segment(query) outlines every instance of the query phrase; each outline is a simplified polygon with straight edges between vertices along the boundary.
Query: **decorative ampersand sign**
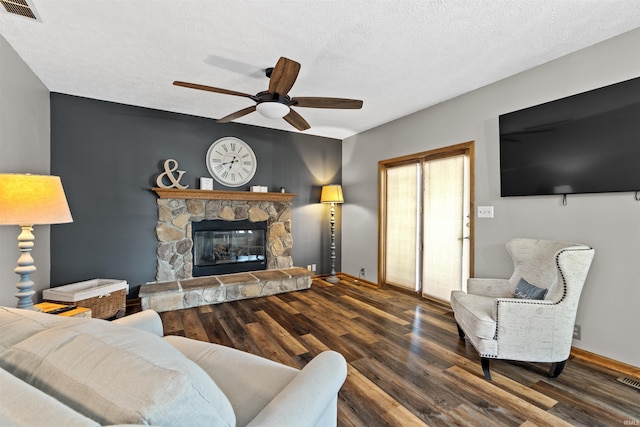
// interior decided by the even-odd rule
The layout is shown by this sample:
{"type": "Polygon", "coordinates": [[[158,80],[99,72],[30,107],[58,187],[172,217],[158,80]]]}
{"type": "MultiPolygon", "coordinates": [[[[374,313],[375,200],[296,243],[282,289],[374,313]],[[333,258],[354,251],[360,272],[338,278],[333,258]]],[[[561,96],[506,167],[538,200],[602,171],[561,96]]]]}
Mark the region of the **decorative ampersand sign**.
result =
{"type": "Polygon", "coordinates": [[[177,170],[178,166],[178,162],[173,159],[167,159],[164,163],[164,171],[157,178],[156,182],[158,187],[163,188],[173,188],[184,189],[188,188],[188,185],[181,185],[180,181],[185,171],[177,170]],[[164,184],[163,179],[165,175],[172,183],[168,185],[164,184]],[[172,172],[176,171],[177,171],[177,179],[172,172]],[[170,164],[173,163],[173,165],[170,164]]]}

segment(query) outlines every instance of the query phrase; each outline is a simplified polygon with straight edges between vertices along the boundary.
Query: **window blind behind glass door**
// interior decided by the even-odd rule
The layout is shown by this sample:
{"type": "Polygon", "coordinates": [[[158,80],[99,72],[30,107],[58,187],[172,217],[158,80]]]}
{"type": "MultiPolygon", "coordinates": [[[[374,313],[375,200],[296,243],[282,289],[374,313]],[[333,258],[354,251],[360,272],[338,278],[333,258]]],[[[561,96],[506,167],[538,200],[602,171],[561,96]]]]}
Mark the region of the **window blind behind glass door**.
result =
{"type": "Polygon", "coordinates": [[[385,250],[386,268],[386,282],[392,285],[416,291],[417,287],[417,258],[419,241],[417,232],[418,220],[418,206],[419,166],[416,162],[387,168],[386,173],[386,206],[387,210],[386,221],[386,246],[385,250]]]}
{"type": "Polygon", "coordinates": [[[465,200],[465,156],[461,155],[424,162],[424,216],[423,231],[424,235],[422,295],[442,301],[449,302],[451,290],[460,290],[462,285],[463,267],[463,255],[465,212],[464,208],[465,200]]]}

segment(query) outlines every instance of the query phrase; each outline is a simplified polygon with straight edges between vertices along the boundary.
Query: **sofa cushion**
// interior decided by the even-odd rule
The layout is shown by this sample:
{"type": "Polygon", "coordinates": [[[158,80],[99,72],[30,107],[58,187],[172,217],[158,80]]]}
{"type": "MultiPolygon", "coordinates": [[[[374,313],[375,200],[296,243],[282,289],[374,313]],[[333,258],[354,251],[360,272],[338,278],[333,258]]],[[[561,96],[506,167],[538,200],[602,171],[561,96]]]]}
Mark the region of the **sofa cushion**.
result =
{"type": "Polygon", "coordinates": [[[523,278],[521,278],[518,283],[514,292],[514,298],[523,299],[529,299],[542,300],[547,293],[547,289],[536,286],[530,283],[523,278]]]}
{"type": "Polygon", "coordinates": [[[33,335],[50,327],[60,324],[64,324],[69,318],[54,315],[44,316],[40,312],[28,310],[20,310],[0,307],[0,329],[3,333],[0,333],[0,352],[7,349],[33,335]]]}
{"type": "Polygon", "coordinates": [[[19,325],[34,333],[3,350],[0,345],[0,365],[6,370],[88,417],[104,424],[146,424],[168,426],[235,426],[235,416],[228,400],[213,381],[204,371],[161,338],[149,333],[97,319],[65,318],[59,317],[53,323],[52,315],[2,307],[0,311],[0,330],[5,331],[5,323],[15,327],[19,325]]]}
{"type": "Polygon", "coordinates": [[[0,426],[18,426],[41,427],[59,426],[72,427],[99,427],[98,423],[84,416],[34,387],[15,377],[3,369],[0,369],[0,414],[0,426]]]}

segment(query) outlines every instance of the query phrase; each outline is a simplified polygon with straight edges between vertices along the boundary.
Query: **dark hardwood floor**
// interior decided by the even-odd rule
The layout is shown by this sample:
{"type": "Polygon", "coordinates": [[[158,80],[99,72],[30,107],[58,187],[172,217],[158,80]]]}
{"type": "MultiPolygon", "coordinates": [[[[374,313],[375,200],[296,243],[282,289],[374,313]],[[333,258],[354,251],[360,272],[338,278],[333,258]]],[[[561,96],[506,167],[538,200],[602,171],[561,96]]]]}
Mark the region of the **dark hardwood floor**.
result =
{"type": "Polygon", "coordinates": [[[572,358],[559,378],[551,379],[546,376],[550,364],[492,361],[493,382],[484,379],[477,354],[470,343],[459,339],[451,310],[394,291],[373,289],[346,279],[335,285],[315,278],[310,290],[162,313],[166,334],[181,335],[234,347],[299,369],[324,349],[339,351],[348,361],[348,377],[339,394],[338,425],[343,426],[553,426],[571,425],[598,426],[640,425],[640,391],[616,380],[621,374],[605,366],[594,364],[583,358],[572,358]]]}

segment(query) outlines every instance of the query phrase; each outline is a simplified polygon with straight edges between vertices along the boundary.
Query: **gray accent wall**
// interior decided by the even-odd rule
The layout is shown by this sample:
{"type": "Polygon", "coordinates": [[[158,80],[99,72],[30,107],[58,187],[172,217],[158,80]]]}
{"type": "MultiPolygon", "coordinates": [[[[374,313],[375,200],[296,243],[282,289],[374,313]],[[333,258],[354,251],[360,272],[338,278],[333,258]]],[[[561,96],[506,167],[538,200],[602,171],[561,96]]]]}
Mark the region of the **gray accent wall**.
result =
{"type": "Polygon", "coordinates": [[[341,182],[341,141],[297,133],[274,130],[233,123],[221,124],[211,119],[178,114],[61,94],[51,93],[51,171],[62,178],[74,219],[73,223],[56,226],[51,235],[51,284],[55,286],[96,278],[111,278],[127,280],[133,291],[129,296],[136,296],[138,285],[155,280],[156,264],[156,250],[157,196],[151,191],[166,159],[175,159],[185,173],[180,183],[199,189],[199,177],[210,177],[205,162],[206,149],[217,139],[227,136],[237,137],[247,142],[255,152],[258,162],[257,172],[247,186],[233,189],[214,182],[214,189],[245,191],[251,185],[266,185],[274,192],[282,187],[298,196],[293,199],[293,265],[305,267],[309,264],[317,264],[319,274],[329,272],[329,207],[319,203],[321,185],[341,182]]]}
{"type": "MultiPolygon", "coordinates": [[[[0,173],[20,173],[49,174],[50,156],[50,124],[49,91],[1,35],[0,37],[0,173]]],[[[20,277],[14,273],[20,253],[17,238],[20,232],[20,227],[2,225],[0,229],[0,305],[14,307],[18,304],[14,295],[17,290],[15,286],[20,277]]],[[[34,259],[37,270],[31,274],[37,301],[42,289],[49,288],[49,271],[50,267],[49,248],[50,229],[57,226],[39,225],[34,227],[35,245],[31,254],[34,259]]]]}
{"type": "Polygon", "coordinates": [[[343,211],[342,272],[357,275],[361,267],[365,267],[368,280],[377,281],[377,244],[378,208],[377,161],[473,140],[476,145],[475,206],[495,206],[495,219],[475,219],[475,277],[510,277],[512,264],[504,245],[512,237],[528,237],[585,243],[595,248],[595,257],[581,299],[576,322],[582,326],[582,339],[572,343],[576,347],[636,366],[640,366],[637,320],[640,297],[640,276],[637,269],[640,256],[640,202],[635,200],[633,193],[568,195],[568,205],[564,207],[560,196],[500,198],[498,115],[640,76],[640,29],[625,34],[379,127],[346,139],[343,144],[343,185],[345,194],[352,194],[343,211]]]}

